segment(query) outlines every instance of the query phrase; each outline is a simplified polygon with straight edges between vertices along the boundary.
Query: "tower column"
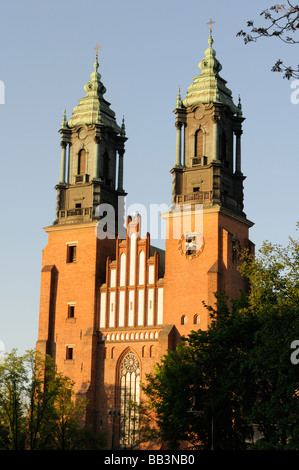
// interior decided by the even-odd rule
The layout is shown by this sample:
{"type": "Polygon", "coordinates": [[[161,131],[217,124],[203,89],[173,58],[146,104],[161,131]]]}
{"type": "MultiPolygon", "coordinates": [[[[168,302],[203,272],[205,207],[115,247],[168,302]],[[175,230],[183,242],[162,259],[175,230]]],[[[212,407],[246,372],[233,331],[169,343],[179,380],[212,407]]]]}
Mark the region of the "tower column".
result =
{"type": "Polygon", "coordinates": [[[186,164],[186,133],[186,124],[184,124],[183,127],[183,132],[182,130],[183,136],[182,157],[182,164],[184,168],[186,164]]]}
{"type": "Polygon", "coordinates": [[[235,154],[236,161],[235,159],[236,165],[236,171],[237,173],[241,173],[241,137],[242,131],[237,131],[235,132],[236,138],[236,156],[235,154]]]}
{"type": "Polygon", "coordinates": [[[65,183],[65,179],[66,163],[66,152],[67,144],[65,141],[61,141],[60,146],[61,144],[62,149],[61,152],[61,156],[60,175],[60,183],[65,183]]]}
{"type": "Polygon", "coordinates": [[[218,158],[218,147],[219,147],[218,143],[219,139],[218,126],[218,117],[216,116],[214,116],[213,121],[214,122],[213,129],[213,136],[212,155],[212,160],[217,160],[218,158]]]}
{"type": "Polygon", "coordinates": [[[176,137],[176,157],[175,166],[181,166],[181,131],[182,123],[177,122],[176,125],[177,130],[176,137]]]}
{"type": "Polygon", "coordinates": [[[94,162],[94,178],[99,178],[99,168],[100,150],[100,144],[101,138],[98,136],[96,136],[95,139],[96,147],[95,145],[94,162]]]}
{"type": "Polygon", "coordinates": [[[119,157],[118,174],[118,191],[123,191],[123,164],[124,150],[118,150],[119,157]]]}
{"type": "Polygon", "coordinates": [[[71,168],[70,170],[71,160],[71,143],[69,143],[68,148],[68,158],[67,169],[67,173],[66,180],[67,184],[70,184],[70,176],[71,172],[70,174],[71,168]]]}

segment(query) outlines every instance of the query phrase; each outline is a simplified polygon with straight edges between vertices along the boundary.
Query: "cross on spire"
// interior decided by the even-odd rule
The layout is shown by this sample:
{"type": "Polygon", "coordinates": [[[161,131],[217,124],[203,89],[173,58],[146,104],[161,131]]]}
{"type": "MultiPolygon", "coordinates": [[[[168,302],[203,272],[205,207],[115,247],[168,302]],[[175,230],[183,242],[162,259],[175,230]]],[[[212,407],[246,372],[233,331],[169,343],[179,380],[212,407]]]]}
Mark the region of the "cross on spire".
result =
{"type": "Polygon", "coordinates": [[[101,47],[97,44],[95,48],[94,48],[96,51],[96,58],[98,58],[98,52],[101,47]]]}
{"type": "Polygon", "coordinates": [[[216,23],[211,19],[210,20],[207,24],[211,25],[210,26],[210,35],[212,32],[212,24],[216,23]]]}

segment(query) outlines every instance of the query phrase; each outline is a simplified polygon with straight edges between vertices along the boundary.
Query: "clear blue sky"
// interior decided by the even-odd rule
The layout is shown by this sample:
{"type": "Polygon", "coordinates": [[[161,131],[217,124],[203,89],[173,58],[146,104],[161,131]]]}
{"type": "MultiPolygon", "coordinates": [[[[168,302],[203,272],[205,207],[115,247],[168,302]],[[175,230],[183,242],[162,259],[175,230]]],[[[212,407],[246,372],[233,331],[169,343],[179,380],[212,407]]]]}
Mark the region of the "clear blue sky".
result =
{"type": "Polygon", "coordinates": [[[58,132],[65,106],[69,118],[73,108],[85,94],[83,87],[92,71],[96,44],[100,45],[100,72],[107,91],[105,95],[120,122],[125,114],[127,137],[125,160],[125,189],[129,192],[127,204],[171,203],[171,176],[169,172],[175,160],[175,132],[173,111],[179,84],[183,98],[194,76],[199,75],[198,62],[204,57],[209,31],[207,24],[211,16],[215,22],[213,28],[214,48],[223,67],[221,74],[227,81],[236,103],[241,94],[245,122],[242,143],[242,165],[245,176],[245,212],[255,225],[251,232],[251,239],[259,249],[263,240],[286,244],[290,235],[294,235],[298,212],[298,145],[299,105],[292,104],[290,82],[270,71],[277,58],[285,58],[287,63],[298,64],[298,46],[287,46],[276,40],[263,40],[246,46],[236,34],[250,18],[259,20],[259,12],[273,3],[266,0],[209,0],[163,0],[147,2],[140,0],[84,0],[68,0],[47,2],[39,0],[19,0],[1,5],[0,52],[0,79],[5,85],[5,104],[0,105],[1,196],[2,200],[0,286],[0,341],[4,342],[6,352],[16,347],[21,354],[26,349],[35,347],[38,329],[40,275],[42,251],[48,240],[42,228],[54,221],[56,194],[54,188],[59,179],[60,149],[58,132]]]}

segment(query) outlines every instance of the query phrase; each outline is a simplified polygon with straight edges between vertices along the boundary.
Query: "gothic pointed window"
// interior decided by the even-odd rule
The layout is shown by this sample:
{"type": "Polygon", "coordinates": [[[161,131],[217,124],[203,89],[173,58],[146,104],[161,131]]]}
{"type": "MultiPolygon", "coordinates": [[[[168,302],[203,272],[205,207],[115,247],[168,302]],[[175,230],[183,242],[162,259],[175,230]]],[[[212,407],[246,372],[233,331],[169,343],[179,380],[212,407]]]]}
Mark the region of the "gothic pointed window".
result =
{"type": "Polygon", "coordinates": [[[120,444],[122,448],[132,448],[136,445],[138,437],[138,427],[139,423],[137,407],[140,401],[140,367],[139,362],[135,354],[130,351],[125,356],[122,361],[120,368],[120,444]]]}
{"type": "Polygon", "coordinates": [[[81,175],[86,173],[86,151],[85,149],[81,149],[78,156],[78,175],[81,175]]]}

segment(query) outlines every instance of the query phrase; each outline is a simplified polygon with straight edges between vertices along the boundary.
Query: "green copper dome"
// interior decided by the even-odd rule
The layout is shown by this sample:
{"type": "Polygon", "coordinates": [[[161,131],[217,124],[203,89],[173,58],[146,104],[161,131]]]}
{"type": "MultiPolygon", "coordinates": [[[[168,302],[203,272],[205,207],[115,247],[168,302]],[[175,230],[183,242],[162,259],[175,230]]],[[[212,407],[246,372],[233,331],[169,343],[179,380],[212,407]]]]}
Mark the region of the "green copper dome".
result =
{"type": "Polygon", "coordinates": [[[98,68],[99,66],[97,56],[94,65],[94,72],[91,73],[89,82],[84,87],[86,94],[84,98],[79,99],[79,105],[74,107],[71,119],[67,123],[70,129],[82,124],[89,125],[99,124],[113,128],[113,129],[117,134],[121,132],[120,127],[116,124],[115,113],[110,108],[110,103],[104,99],[103,95],[105,94],[106,90],[105,86],[101,83],[101,76],[98,72],[98,68]]]}
{"type": "Polygon", "coordinates": [[[226,86],[226,82],[219,74],[222,68],[222,66],[216,57],[216,52],[212,47],[214,41],[213,40],[211,34],[208,41],[209,46],[205,51],[205,58],[199,62],[199,67],[201,71],[201,74],[193,79],[193,83],[189,86],[186,97],[183,101],[183,106],[188,107],[193,106],[200,103],[204,104],[213,103],[221,103],[229,106],[233,113],[237,113],[238,109],[233,102],[231,91],[226,86]]]}

